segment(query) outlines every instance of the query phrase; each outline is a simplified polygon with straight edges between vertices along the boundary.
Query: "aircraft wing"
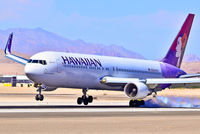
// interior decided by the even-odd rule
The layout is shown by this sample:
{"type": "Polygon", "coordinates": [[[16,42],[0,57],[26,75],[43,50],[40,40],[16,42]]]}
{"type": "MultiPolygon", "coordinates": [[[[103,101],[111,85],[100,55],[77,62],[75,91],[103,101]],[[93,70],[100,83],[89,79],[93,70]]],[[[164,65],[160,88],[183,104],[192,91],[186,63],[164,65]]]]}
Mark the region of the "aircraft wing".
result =
{"type": "Polygon", "coordinates": [[[132,78],[126,78],[110,77],[106,77],[102,78],[100,82],[104,84],[109,84],[120,85],[130,83],[138,82],[142,82],[146,84],[146,85],[150,85],[165,84],[200,84],[200,78],[150,78],[144,79],[140,80],[142,79],[132,78]]]}
{"type": "Polygon", "coordinates": [[[200,77],[200,73],[196,73],[198,74],[191,74],[181,75],[180,78],[187,78],[200,77]]]}
{"type": "Polygon", "coordinates": [[[12,43],[13,34],[12,32],[9,36],[5,49],[4,53],[5,51],[5,57],[6,57],[21,64],[26,65],[26,64],[28,61],[29,60],[22,57],[17,56],[11,53],[11,49],[12,43]]]}

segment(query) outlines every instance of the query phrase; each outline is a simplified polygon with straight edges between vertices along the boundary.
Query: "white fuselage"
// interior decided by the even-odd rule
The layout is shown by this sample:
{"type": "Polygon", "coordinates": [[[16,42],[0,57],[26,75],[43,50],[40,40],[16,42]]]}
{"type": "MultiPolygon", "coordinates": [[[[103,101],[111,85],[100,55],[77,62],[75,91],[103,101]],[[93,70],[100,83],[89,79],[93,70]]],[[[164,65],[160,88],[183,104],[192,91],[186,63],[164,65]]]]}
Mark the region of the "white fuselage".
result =
{"type": "Polygon", "coordinates": [[[46,85],[50,87],[56,87],[79,88],[99,89],[114,90],[123,90],[122,87],[117,87],[105,85],[100,83],[101,78],[107,76],[127,78],[137,78],[141,79],[150,78],[163,78],[160,65],[161,63],[156,61],[144,60],[133,59],[127,58],[114,57],[102,56],[82,54],[69,53],[61,52],[42,52],[34,55],[29,59],[34,60],[45,60],[47,64],[45,65],[38,63],[27,63],[25,67],[25,73],[30,79],[36,83],[41,83],[46,85]]]}

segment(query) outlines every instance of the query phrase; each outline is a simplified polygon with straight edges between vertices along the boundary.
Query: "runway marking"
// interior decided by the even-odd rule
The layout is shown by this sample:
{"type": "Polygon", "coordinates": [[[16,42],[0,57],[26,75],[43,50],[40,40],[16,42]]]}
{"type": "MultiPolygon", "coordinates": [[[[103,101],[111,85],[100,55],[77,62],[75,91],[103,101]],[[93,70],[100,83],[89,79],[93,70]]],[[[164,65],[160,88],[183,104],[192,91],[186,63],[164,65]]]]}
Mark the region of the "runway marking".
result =
{"type": "Polygon", "coordinates": [[[186,112],[195,111],[200,112],[200,108],[131,108],[124,102],[109,103],[107,102],[95,103],[91,105],[86,106],[80,105],[82,106],[78,106],[76,103],[68,102],[39,102],[35,103],[31,102],[10,102],[2,103],[1,101],[0,106],[0,113],[46,113],[51,113],[55,112],[59,113],[60,112],[71,113],[76,112],[74,113],[87,112],[110,112],[114,112],[118,113],[123,112],[180,112],[184,111],[186,112]]]}
{"type": "Polygon", "coordinates": [[[24,109],[0,109],[0,113],[50,113],[57,112],[55,113],[64,112],[72,113],[74,112],[78,113],[83,112],[180,112],[185,111],[183,112],[195,111],[199,111],[200,113],[200,109],[196,109],[180,108],[86,108],[82,107],[84,108],[72,108],[60,109],[56,108],[46,109],[24,109]]]}

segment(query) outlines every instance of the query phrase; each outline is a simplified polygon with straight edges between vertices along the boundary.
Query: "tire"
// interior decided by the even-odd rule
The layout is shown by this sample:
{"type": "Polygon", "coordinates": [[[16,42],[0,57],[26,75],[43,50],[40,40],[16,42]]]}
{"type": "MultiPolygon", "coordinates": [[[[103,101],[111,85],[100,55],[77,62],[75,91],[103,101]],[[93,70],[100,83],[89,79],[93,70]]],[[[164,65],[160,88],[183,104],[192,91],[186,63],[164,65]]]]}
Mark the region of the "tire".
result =
{"type": "Polygon", "coordinates": [[[39,99],[38,94],[35,96],[35,100],[38,101],[39,101],[39,99]]]}
{"type": "Polygon", "coordinates": [[[139,107],[140,106],[140,102],[136,100],[135,101],[134,99],[135,107],[139,107]]]}
{"type": "Polygon", "coordinates": [[[88,96],[88,102],[91,103],[93,102],[93,96],[88,96]]]}
{"type": "Polygon", "coordinates": [[[40,95],[40,99],[39,97],[40,101],[42,101],[44,100],[44,96],[42,95],[40,95]]]}
{"type": "Polygon", "coordinates": [[[84,105],[88,105],[88,99],[87,98],[83,100],[84,105]]]}
{"type": "Polygon", "coordinates": [[[143,100],[141,100],[140,105],[145,105],[145,101],[143,100]]]}
{"type": "Polygon", "coordinates": [[[132,101],[134,100],[130,100],[129,105],[131,107],[139,107],[140,105],[138,101],[136,100],[132,101]]]}
{"type": "Polygon", "coordinates": [[[80,97],[78,97],[77,102],[77,104],[81,105],[82,103],[82,98],[80,97]]]}
{"type": "Polygon", "coordinates": [[[134,101],[132,100],[129,101],[129,106],[132,107],[134,107],[134,101]]]}

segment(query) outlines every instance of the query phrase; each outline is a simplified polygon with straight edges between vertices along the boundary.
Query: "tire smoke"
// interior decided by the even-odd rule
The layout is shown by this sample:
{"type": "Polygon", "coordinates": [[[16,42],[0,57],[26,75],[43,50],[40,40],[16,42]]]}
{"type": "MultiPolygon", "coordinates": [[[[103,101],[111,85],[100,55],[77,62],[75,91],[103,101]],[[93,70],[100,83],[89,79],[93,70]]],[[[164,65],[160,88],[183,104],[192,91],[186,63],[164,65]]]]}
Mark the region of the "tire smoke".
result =
{"type": "Polygon", "coordinates": [[[145,106],[144,107],[160,108],[164,107],[167,108],[171,107],[182,108],[200,108],[200,99],[195,98],[183,97],[167,96],[169,97],[159,96],[155,97],[157,98],[150,99],[145,102],[145,106]]]}

